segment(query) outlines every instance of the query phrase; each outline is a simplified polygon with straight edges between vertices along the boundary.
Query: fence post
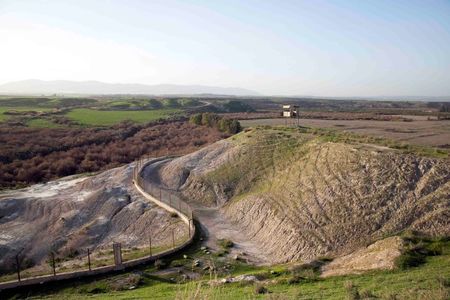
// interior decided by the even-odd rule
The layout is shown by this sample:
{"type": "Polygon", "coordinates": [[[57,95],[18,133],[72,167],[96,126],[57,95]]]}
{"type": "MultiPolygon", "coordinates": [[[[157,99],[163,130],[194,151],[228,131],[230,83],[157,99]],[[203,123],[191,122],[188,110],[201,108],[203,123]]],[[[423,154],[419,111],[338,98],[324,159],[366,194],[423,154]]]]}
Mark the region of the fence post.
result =
{"type": "Polygon", "coordinates": [[[120,266],[122,265],[122,261],[121,244],[119,243],[113,243],[114,260],[115,262],[116,267],[120,266]]]}
{"type": "Polygon", "coordinates": [[[19,282],[21,281],[20,272],[20,267],[19,254],[17,254],[15,258],[16,260],[17,276],[19,282]]]}
{"type": "Polygon", "coordinates": [[[51,255],[52,259],[53,275],[56,276],[56,269],[55,260],[54,253],[52,250],[51,255]]]}
{"type": "Polygon", "coordinates": [[[88,266],[90,272],[91,270],[91,265],[90,254],[90,250],[88,247],[87,251],[88,257],[88,266]]]}

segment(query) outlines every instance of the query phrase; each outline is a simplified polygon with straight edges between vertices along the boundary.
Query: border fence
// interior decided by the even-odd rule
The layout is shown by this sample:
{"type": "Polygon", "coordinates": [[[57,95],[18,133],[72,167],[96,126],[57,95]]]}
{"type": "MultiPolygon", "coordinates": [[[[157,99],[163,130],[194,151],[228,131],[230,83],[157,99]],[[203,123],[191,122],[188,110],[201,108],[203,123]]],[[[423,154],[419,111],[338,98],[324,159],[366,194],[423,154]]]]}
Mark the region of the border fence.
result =
{"type": "Polygon", "coordinates": [[[78,255],[70,261],[72,265],[68,267],[56,257],[55,252],[50,252],[48,260],[48,266],[43,267],[43,270],[33,273],[28,270],[22,270],[23,261],[21,261],[20,253],[14,257],[16,269],[15,280],[0,282],[0,291],[8,289],[31,285],[35,285],[54,281],[74,279],[110,273],[153,262],[172,254],[191,244],[195,235],[195,227],[193,219],[193,212],[190,206],[178,196],[174,191],[146,181],[143,176],[145,167],[152,163],[167,159],[170,157],[165,157],[153,159],[146,157],[135,162],[133,170],[133,183],[137,190],[141,193],[143,197],[161,207],[169,212],[178,216],[182,222],[186,224],[185,231],[181,239],[176,239],[174,229],[165,240],[165,244],[171,245],[167,247],[153,247],[152,242],[155,238],[150,231],[147,240],[148,247],[140,248],[123,249],[121,243],[113,243],[111,251],[104,247],[95,249],[89,249],[78,251],[84,255],[78,255]]]}

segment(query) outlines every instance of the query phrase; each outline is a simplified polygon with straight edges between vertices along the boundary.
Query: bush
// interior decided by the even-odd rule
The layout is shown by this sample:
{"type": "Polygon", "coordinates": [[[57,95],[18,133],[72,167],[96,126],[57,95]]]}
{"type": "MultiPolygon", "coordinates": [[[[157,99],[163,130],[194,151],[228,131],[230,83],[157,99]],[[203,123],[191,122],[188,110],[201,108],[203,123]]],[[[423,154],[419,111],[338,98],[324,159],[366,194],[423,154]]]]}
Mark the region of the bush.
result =
{"type": "Polygon", "coordinates": [[[135,288],[141,283],[142,279],[141,275],[137,274],[130,274],[123,278],[119,278],[116,280],[110,283],[110,286],[111,290],[116,291],[128,290],[132,288],[135,288]]]}
{"type": "Polygon", "coordinates": [[[262,285],[260,284],[259,284],[255,286],[255,291],[254,289],[255,294],[266,294],[268,293],[268,289],[262,285]]]}
{"type": "Polygon", "coordinates": [[[212,113],[201,113],[190,116],[189,122],[193,124],[206,126],[216,128],[220,130],[221,132],[225,132],[229,134],[235,134],[241,131],[242,128],[238,120],[221,117],[216,114],[212,113]]]}
{"type": "Polygon", "coordinates": [[[291,285],[300,283],[303,278],[302,277],[297,275],[294,275],[288,279],[287,282],[287,283],[291,285]]]}
{"type": "Polygon", "coordinates": [[[347,299],[352,300],[357,300],[361,299],[358,289],[351,281],[347,281],[344,283],[344,287],[346,291],[347,297],[347,299]]]}
{"type": "Polygon", "coordinates": [[[234,244],[231,240],[225,239],[220,239],[219,238],[218,243],[222,248],[230,248],[234,246],[234,244]]]}
{"type": "Polygon", "coordinates": [[[164,99],[161,101],[164,106],[164,107],[175,108],[176,108],[180,106],[180,103],[175,99],[164,99]]]}
{"type": "Polygon", "coordinates": [[[411,267],[415,267],[420,265],[425,262],[425,257],[422,255],[413,251],[409,251],[401,255],[395,260],[395,264],[398,268],[402,269],[406,269],[411,267]]]}
{"type": "Polygon", "coordinates": [[[228,112],[251,112],[255,111],[252,106],[251,106],[246,103],[240,101],[232,100],[224,104],[223,103],[223,108],[228,112]]]}
{"type": "Polygon", "coordinates": [[[432,256],[441,255],[443,251],[445,244],[449,242],[445,239],[431,239],[421,235],[416,232],[408,232],[403,238],[406,244],[404,252],[395,260],[395,265],[401,269],[405,269],[413,267],[417,267],[425,262],[427,256],[432,256]]]}
{"type": "Polygon", "coordinates": [[[157,259],[154,264],[156,269],[159,270],[163,269],[167,267],[167,263],[162,259],[157,259]]]}
{"type": "Polygon", "coordinates": [[[196,125],[201,125],[202,123],[202,114],[195,114],[190,117],[189,122],[196,125]]]}

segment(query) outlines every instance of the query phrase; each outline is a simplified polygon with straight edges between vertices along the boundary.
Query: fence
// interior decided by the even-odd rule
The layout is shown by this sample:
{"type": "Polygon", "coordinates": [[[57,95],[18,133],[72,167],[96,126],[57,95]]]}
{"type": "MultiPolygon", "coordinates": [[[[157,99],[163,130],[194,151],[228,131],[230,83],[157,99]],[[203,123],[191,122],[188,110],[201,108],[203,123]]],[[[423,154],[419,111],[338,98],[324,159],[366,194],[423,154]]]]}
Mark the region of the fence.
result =
{"type": "Polygon", "coordinates": [[[141,248],[123,249],[121,243],[114,243],[112,249],[108,251],[106,248],[98,249],[87,249],[83,251],[84,255],[79,255],[74,259],[65,262],[60,260],[56,257],[54,252],[49,253],[48,266],[42,266],[41,270],[33,272],[29,270],[21,271],[21,258],[19,253],[15,258],[16,274],[16,280],[11,280],[6,282],[0,283],[0,291],[7,289],[30,285],[41,284],[46,282],[73,279],[104,274],[137,266],[141,264],[149,263],[174,253],[189,245],[193,240],[195,233],[195,228],[193,220],[193,212],[189,205],[177,196],[175,194],[173,190],[165,189],[160,186],[146,182],[142,176],[144,168],[151,163],[166,159],[166,158],[153,159],[145,158],[136,162],[133,171],[133,182],[138,191],[147,199],[168,211],[178,216],[182,222],[186,223],[185,232],[180,239],[176,239],[174,229],[166,239],[169,246],[165,247],[155,247],[152,243],[155,237],[149,232],[147,243],[148,247],[141,248]]]}

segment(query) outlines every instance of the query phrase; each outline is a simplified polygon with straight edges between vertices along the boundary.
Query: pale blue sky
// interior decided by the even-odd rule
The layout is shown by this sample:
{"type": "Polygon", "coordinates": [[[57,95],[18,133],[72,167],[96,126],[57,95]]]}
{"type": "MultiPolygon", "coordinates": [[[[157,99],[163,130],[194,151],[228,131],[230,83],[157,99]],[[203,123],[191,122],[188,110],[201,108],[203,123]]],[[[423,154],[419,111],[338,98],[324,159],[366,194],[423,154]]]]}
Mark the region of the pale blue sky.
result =
{"type": "Polygon", "coordinates": [[[263,94],[341,96],[385,96],[408,95],[442,96],[450,94],[450,1],[210,1],[81,1],[0,0],[0,82],[33,78],[49,80],[58,79],[153,84],[162,83],[236,86],[254,90],[263,94]]]}

